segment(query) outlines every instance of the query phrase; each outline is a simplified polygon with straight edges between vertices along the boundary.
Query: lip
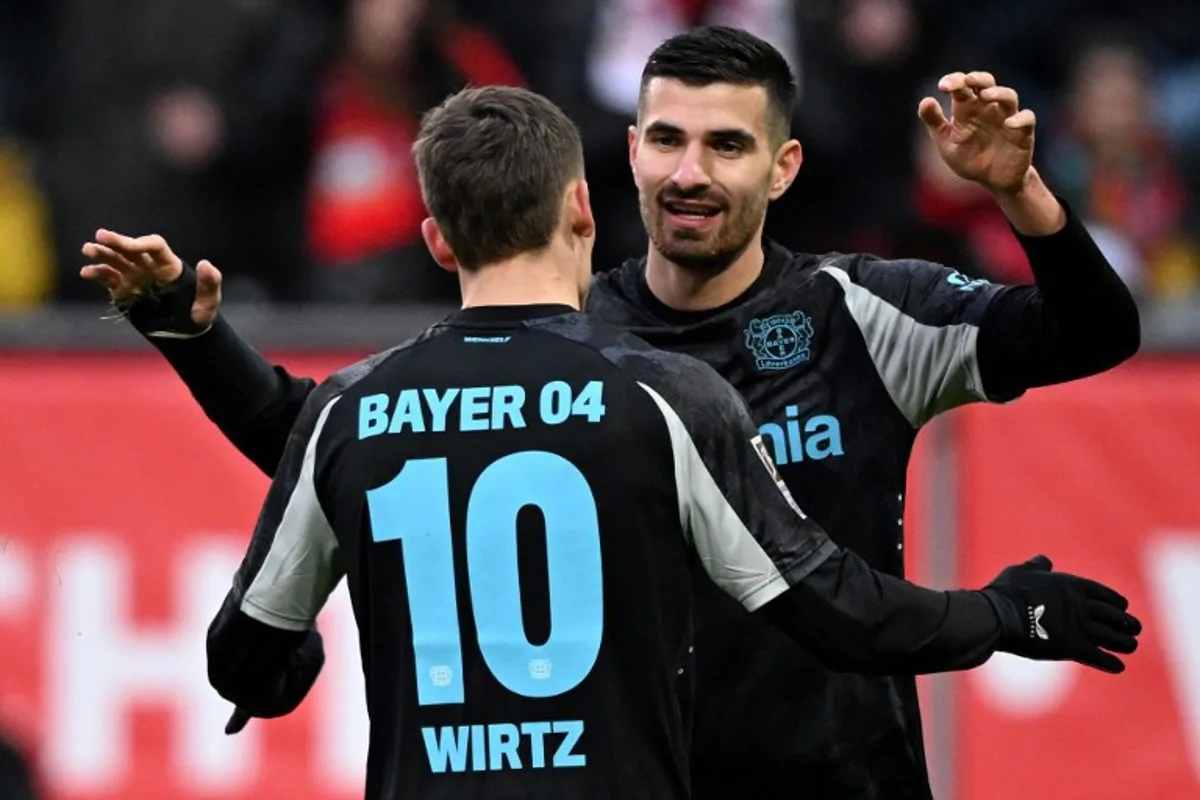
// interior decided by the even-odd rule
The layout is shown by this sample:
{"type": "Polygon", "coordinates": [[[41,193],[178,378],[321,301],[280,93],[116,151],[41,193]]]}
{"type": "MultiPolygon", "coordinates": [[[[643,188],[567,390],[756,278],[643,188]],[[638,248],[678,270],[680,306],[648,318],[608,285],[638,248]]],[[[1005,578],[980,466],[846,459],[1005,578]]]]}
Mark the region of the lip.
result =
{"type": "Polygon", "coordinates": [[[720,209],[714,214],[704,217],[691,217],[674,213],[665,203],[660,206],[667,217],[668,217],[673,225],[680,228],[695,229],[706,229],[714,226],[720,222],[725,209],[720,209]]]}

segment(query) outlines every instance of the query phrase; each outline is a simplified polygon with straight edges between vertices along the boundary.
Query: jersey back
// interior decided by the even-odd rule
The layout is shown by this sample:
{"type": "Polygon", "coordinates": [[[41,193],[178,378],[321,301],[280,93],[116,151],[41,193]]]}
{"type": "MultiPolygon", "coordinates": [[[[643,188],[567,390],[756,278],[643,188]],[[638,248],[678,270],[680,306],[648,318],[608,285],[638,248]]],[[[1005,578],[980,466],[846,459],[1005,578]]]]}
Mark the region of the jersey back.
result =
{"type": "Polygon", "coordinates": [[[654,400],[618,362],[632,337],[593,330],[580,315],[567,315],[574,333],[508,321],[444,323],[419,340],[357,366],[329,411],[315,451],[314,485],[338,546],[360,632],[371,728],[367,795],[382,798],[673,798],[687,796],[686,704],[691,676],[690,550],[684,535],[669,431],[654,400]]]}

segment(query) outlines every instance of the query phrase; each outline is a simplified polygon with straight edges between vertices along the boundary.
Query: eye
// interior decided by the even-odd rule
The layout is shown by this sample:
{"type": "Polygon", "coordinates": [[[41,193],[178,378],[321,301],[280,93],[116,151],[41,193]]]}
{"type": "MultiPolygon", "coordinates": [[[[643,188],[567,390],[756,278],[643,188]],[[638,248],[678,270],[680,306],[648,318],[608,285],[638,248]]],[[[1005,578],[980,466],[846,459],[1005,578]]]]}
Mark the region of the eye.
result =
{"type": "Polygon", "coordinates": [[[650,134],[650,139],[651,143],[664,147],[675,147],[678,143],[678,138],[675,134],[662,132],[650,134]]]}
{"type": "Polygon", "coordinates": [[[741,143],[734,140],[723,140],[715,143],[714,148],[717,152],[723,155],[737,155],[744,152],[745,148],[741,143]]]}

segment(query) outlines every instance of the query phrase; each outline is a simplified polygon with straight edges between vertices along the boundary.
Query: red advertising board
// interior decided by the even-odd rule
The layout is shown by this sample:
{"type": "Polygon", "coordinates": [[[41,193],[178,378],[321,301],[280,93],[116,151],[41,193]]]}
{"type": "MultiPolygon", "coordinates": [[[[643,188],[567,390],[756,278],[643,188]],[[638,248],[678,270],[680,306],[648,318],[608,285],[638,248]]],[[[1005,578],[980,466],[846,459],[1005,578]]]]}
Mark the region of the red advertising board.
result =
{"type": "Polygon", "coordinates": [[[957,755],[959,799],[1006,800],[1016,797],[1077,800],[1182,800],[1200,797],[1200,363],[1142,362],[1072,385],[1039,390],[1006,408],[969,408],[959,419],[959,543],[963,583],[976,586],[990,580],[1004,565],[1042,552],[1052,557],[1057,568],[1094,577],[1123,591],[1147,628],[1125,674],[1115,677],[1075,665],[1031,662],[1000,656],[959,679],[957,755]]]}
{"type": "MultiPolygon", "coordinates": [[[[332,800],[361,797],[366,748],[366,725],[352,616],[342,588],[322,622],[330,658],[318,687],[299,712],[283,720],[252,723],[239,737],[225,737],[222,728],[230,708],[207,686],[203,645],[205,628],[218,607],[242,555],[268,483],[211,425],[167,367],[156,356],[0,358],[0,626],[0,723],[35,742],[50,796],[64,800],[176,798],[332,800]]],[[[301,373],[322,375],[352,359],[293,359],[301,373]]]]}
{"type": "MultiPolygon", "coordinates": [[[[336,800],[361,796],[367,731],[353,621],[343,588],[321,620],[330,658],[315,691],[297,713],[283,720],[254,722],[237,738],[222,735],[229,707],[209,689],[204,672],[203,631],[220,603],[254,523],[268,481],[223,440],[167,367],[154,355],[0,357],[0,717],[0,725],[36,743],[39,764],[54,800],[126,800],[131,798],[336,800]]],[[[1029,797],[1173,800],[1200,796],[1200,623],[1200,469],[1200,368],[1199,364],[1137,364],[1105,377],[1035,393],[1008,408],[972,409],[952,415],[958,434],[961,584],[983,584],[1005,564],[1044,550],[1063,568],[1093,575],[1124,590],[1149,627],[1126,675],[1114,678],[1071,667],[999,659],[959,681],[955,782],[959,800],[1029,797]]],[[[931,544],[914,525],[937,513],[923,484],[932,458],[923,440],[910,474],[910,574],[925,579],[931,544]]],[[[286,358],[297,373],[323,376],[351,357],[286,358]]]]}

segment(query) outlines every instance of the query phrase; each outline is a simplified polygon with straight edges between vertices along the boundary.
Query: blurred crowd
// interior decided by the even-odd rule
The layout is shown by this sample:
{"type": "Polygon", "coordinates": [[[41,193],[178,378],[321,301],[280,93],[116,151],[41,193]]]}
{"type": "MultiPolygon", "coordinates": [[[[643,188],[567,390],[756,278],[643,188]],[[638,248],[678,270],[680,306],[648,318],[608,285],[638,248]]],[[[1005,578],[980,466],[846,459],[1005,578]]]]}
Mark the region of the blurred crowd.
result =
{"type": "Polygon", "coordinates": [[[800,180],[770,214],[768,234],[794,248],[814,252],[849,250],[931,259],[1004,283],[1028,279],[1028,264],[989,197],[947,173],[917,122],[916,105],[946,71],[986,69],[1017,90],[1039,117],[1038,165],[1054,188],[1082,215],[1131,288],[1146,302],[1170,302],[1200,293],[1200,2],[1190,0],[560,0],[0,0],[0,309],[96,299],[100,291],[78,279],[79,248],[99,226],[134,234],[161,232],[186,259],[210,258],[226,275],[227,297],[278,302],[382,303],[452,298],[456,283],[428,260],[418,231],[423,211],[409,150],[421,113],[463,84],[521,84],[548,95],[568,111],[584,133],[592,194],[598,217],[597,269],[612,267],[646,247],[627,160],[626,127],[635,114],[640,67],[658,41],[695,24],[711,22],[747,28],[779,46],[797,72],[799,97],[794,132],[806,149],[800,180]]]}

